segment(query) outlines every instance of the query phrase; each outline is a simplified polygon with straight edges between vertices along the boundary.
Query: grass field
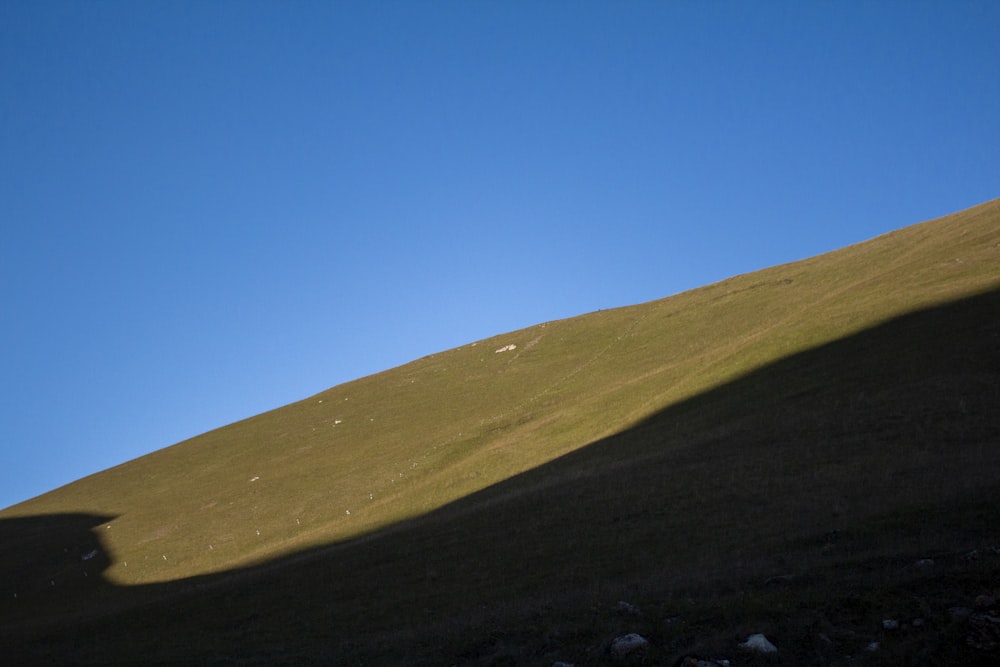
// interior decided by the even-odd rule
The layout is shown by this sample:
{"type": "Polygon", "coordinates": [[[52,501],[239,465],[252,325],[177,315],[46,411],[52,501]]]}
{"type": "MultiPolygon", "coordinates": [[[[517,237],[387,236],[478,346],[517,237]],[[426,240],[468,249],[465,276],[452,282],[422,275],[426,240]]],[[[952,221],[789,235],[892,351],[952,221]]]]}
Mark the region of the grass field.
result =
{"type": "Polygon", "coordinates": [[[967,622],[948,609],[972,606],[976,596],[1000,591],[1000,200],[814,258],[741,276],[654,302],[544,323],[420,359],[156,452],[0,512],[0,647],[10,664],[82,663],[389,664],[606,664],[613,637],[637,631],[651,644],[635,662],[667,665],[686,655],[727,657],[735,664],[986,664],[993,656],[969,645],[967,622]],[[741,653],[736,644],[757,631],[768,635],[780,652],[764,657],[741,653]],[[882,629],[886,618],[902,621],[898,632],[882,629]]]}

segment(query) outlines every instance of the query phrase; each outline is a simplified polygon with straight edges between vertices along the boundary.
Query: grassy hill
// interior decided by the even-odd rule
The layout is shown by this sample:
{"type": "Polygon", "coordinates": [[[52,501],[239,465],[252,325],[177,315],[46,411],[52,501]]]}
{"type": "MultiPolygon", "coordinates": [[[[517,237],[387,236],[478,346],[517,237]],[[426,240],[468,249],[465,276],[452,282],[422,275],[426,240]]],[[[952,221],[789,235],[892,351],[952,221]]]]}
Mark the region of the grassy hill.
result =
{"type": "Polygon", "coordinates": [[[107,663],[532,664],[613,662],[606,645],[616,635],[637,631],[652,642],[642,660],[659,665],[693,653],[727,656],[737,664],[929,664],[984,658],[967,640],[967,621],[948,614],[983,593],[1000,594],[1000,428],[1000,204],[998,200],[811,259],[748,274],[658,301],[549,322],[426,357],[169,447],[0,512],[0,648],[17,664],[57,662],[107,663]],[[780,649],[776,657],[741,655],[735,644],[753,632],[765,632],[780,649]],[[892,635],[881,628],[883,618],[924,621],[892,635]]]}

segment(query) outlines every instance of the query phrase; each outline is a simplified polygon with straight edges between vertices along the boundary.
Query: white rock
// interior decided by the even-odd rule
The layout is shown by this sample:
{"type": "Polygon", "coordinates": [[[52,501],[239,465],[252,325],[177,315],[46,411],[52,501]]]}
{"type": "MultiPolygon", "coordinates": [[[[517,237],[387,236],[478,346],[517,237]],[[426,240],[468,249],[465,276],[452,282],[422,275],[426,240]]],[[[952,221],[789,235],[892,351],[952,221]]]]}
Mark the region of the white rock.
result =
{"type": "Polygon", "coordinates": [[[760,653],[774,653],[778,651],[777,647],[773,644],[762,634],[757,633],[748,637],[747,641],[739,645],[743,649],[754,651],[760,653]]]}
{"type": "Polygon", "coordinates": [[[648,646],[648,641],[640,635],[635,633],[631,633],[612,640],[611,649],[610,649],[613,654],[619,657],[623,657],[631,654],[648,646]]]}

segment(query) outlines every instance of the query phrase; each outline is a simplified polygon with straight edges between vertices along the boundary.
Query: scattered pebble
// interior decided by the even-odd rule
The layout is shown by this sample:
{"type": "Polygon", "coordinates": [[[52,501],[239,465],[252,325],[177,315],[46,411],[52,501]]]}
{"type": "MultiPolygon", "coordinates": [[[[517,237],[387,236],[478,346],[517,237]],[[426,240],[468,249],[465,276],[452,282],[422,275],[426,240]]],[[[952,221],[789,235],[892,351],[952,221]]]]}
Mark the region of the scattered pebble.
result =
{"type": "Polygon", "coordinates": [[[778,650],[776,646],[767,639],[765,635],[757,633],[749,636],[746,642],[739,644],[740,648],[760,653],[776,653],[778,650]]]}
{"type": "Polygon", "coordinates": [[[640,615],[640,611],[638,607],[632,604],[625,601],[619,601],[617,605],[617,610],[621,613],[629,615],[640,615]]]}
{"type": "Polygon", "coordinates": [[[638,651],[646,649],[650,643],[643,637],[635,633],[631,633],[626,635],[618,637],[612,641],[610,649],[613,654],[619,657],[628,656],[638,651]]]}

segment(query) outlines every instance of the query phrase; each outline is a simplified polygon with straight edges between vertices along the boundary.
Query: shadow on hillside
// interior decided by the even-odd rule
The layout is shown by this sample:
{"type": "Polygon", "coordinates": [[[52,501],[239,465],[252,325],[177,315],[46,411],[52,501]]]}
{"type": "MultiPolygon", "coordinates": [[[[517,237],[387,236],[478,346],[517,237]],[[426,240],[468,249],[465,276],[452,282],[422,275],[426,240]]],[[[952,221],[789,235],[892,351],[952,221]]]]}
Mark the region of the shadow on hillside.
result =
{"type": "Polygon", "coordinates": [[[89,588],[101,585],[101,574],[111,563],[111,559],[102,547],[97,527],[110,521],[115,517],[78,513],[7,519],[0,521],[0,570],[3,575],[0,585],[0,596],[8,600],[31,599],[47,593],[58,585],[89,588]]]}
{"type": "Polygon", "coordinates": [[[241,570],[154,585],[117,587],[96,576],[112,562],[100,543],[101,526],[112,517],[89,515],[48,516],[0,521],[2,588],[0,640],[22,661],[197,661],[332,662],[379,645],[383,660],[399,645],[418,653],[500,614],[528,614],[527,607],[589,607],[597,597],[629,594],[667,598],[686,590],[721,590],[775,574],[828,572],[845,564],[958,551],[1000,537],[1000,290],[901,316],[855,335],[788,357],[658,413],[631,428],[413,520],[365,536],[241,570]]]}

